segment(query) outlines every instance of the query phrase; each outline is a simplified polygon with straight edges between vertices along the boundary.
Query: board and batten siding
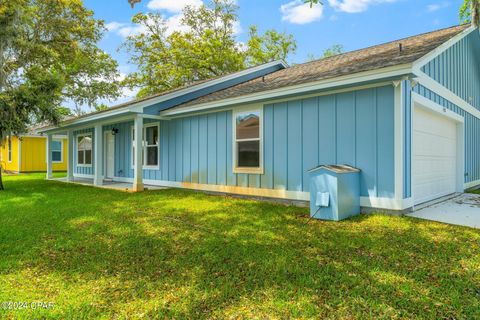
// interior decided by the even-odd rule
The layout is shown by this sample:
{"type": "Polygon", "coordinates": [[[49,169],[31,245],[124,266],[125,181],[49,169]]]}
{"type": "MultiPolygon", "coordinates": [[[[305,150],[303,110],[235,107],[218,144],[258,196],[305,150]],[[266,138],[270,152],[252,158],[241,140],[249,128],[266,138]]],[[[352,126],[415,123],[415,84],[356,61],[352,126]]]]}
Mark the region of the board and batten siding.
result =
{"type": "Polygon", "coordinates": [[[412,107],[411,92],[415,92],[424,97],[458,114],[464,118],[465,134],[465,175],[464,182],[467,183],[480,180],[480,145],[479,141],[480,135],[480,120],[448,100],[421,85],[417,85],[412,89],[409,81],[405,81],[403,87],[403,93],[405,97],[405,111],[406,115],[404,124],[406,133],[405,137],[404,152],[405,156],[404,177],[404,197],[408,199],[411,195],[411,171],[412,130],[411,132],[412,124],[410,115],[412,111],[412,107]]]}
{"type": "MultiPolygon", "coordinates": [[[[233,174],[232,146],[233,134],[232,111],[223,111],[174,119],[167,121],[159,121],[160,131],[160,170],[144,170],[144,179],[260,188],[307,192],[309,188],[309,177],[308,170],[321,164],[348,164],[361,169],[361,196],[394,198],[394,92],[393,85],[375,88],[264,105],[263,118],[264,174],[233,174]]],[[[133,171],[131,164],[131,128],[133,122],[109,125],[105,130],[115,127],[120,130],[115,137],[115,176],[133,178],[133,171]]]]}
{"type": "Polygon", "coordinates": [[[480,33],[476,30],[457,42],[444,52],[423,66],[421,70],[430,77],[476,108],[480,110],[480,33]]]}

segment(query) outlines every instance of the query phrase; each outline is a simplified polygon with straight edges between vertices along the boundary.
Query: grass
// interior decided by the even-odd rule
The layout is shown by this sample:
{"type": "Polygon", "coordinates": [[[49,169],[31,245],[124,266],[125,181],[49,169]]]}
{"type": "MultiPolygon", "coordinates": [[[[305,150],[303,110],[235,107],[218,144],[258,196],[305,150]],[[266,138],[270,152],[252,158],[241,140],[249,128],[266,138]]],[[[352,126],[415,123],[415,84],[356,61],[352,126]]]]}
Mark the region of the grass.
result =
{"type": "Polygon", "coordinates": [[[5,176],[6,191],[0,193],[0,302],[54,302],[53,309],[0,310],[0,318],[106,318],[330,318],[335,319],[370,318],[479,319],[480,313],[480,231],[408,218],[379,215],[362,216],[339,223],[315,221],[305,226],[308,216],[308,209],[217,196],[172,189],[134,194],[43,180],[43,174],[5,176]]]}

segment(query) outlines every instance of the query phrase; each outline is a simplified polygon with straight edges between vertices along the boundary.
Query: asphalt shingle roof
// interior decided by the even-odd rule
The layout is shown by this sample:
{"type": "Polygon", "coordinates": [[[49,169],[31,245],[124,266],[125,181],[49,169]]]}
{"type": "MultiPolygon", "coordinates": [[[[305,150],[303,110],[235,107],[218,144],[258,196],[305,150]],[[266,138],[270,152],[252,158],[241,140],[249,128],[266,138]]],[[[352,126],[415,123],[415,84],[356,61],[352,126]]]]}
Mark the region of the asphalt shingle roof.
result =
{"type": "Polygon", "coordinates": [[[350,52],[327,58],[292,66],[258,78],[203,96],[172,108],[176,110],[187,107],[260,92],[332,78],[340,76],[405,64],[414,62],[468,28],[470,25],[466,24],[410,37],[363,49],[350,52]]]}

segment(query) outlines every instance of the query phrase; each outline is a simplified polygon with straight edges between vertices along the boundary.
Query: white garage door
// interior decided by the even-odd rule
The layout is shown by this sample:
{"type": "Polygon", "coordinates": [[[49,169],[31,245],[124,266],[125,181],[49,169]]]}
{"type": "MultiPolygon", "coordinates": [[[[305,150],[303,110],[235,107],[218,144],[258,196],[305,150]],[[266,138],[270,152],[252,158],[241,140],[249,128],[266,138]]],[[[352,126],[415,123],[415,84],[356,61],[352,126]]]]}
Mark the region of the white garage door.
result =
{"type": "Polygon", "coordinates": [[[455,122],[441,115],[419,108],[415,108],[413,130],[413,193],[415,205],[421,203],[454,193],[456,189],[457,140],[457,127],[455,122]]]}

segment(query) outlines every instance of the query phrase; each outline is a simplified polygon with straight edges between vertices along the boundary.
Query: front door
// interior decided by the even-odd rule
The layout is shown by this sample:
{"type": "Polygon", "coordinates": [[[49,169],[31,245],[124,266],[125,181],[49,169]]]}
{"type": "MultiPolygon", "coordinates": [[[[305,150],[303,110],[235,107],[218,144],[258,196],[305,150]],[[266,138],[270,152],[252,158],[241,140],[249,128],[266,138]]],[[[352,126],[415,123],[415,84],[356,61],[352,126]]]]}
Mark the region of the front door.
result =
{"type": "Polygon", "coordinates": [[[114,177],[114,165],[115,160],[114,156],[115,150],[115,136],[110,132],[106,132],[105,135],[105,178],[110,179],[114,177]]]}

